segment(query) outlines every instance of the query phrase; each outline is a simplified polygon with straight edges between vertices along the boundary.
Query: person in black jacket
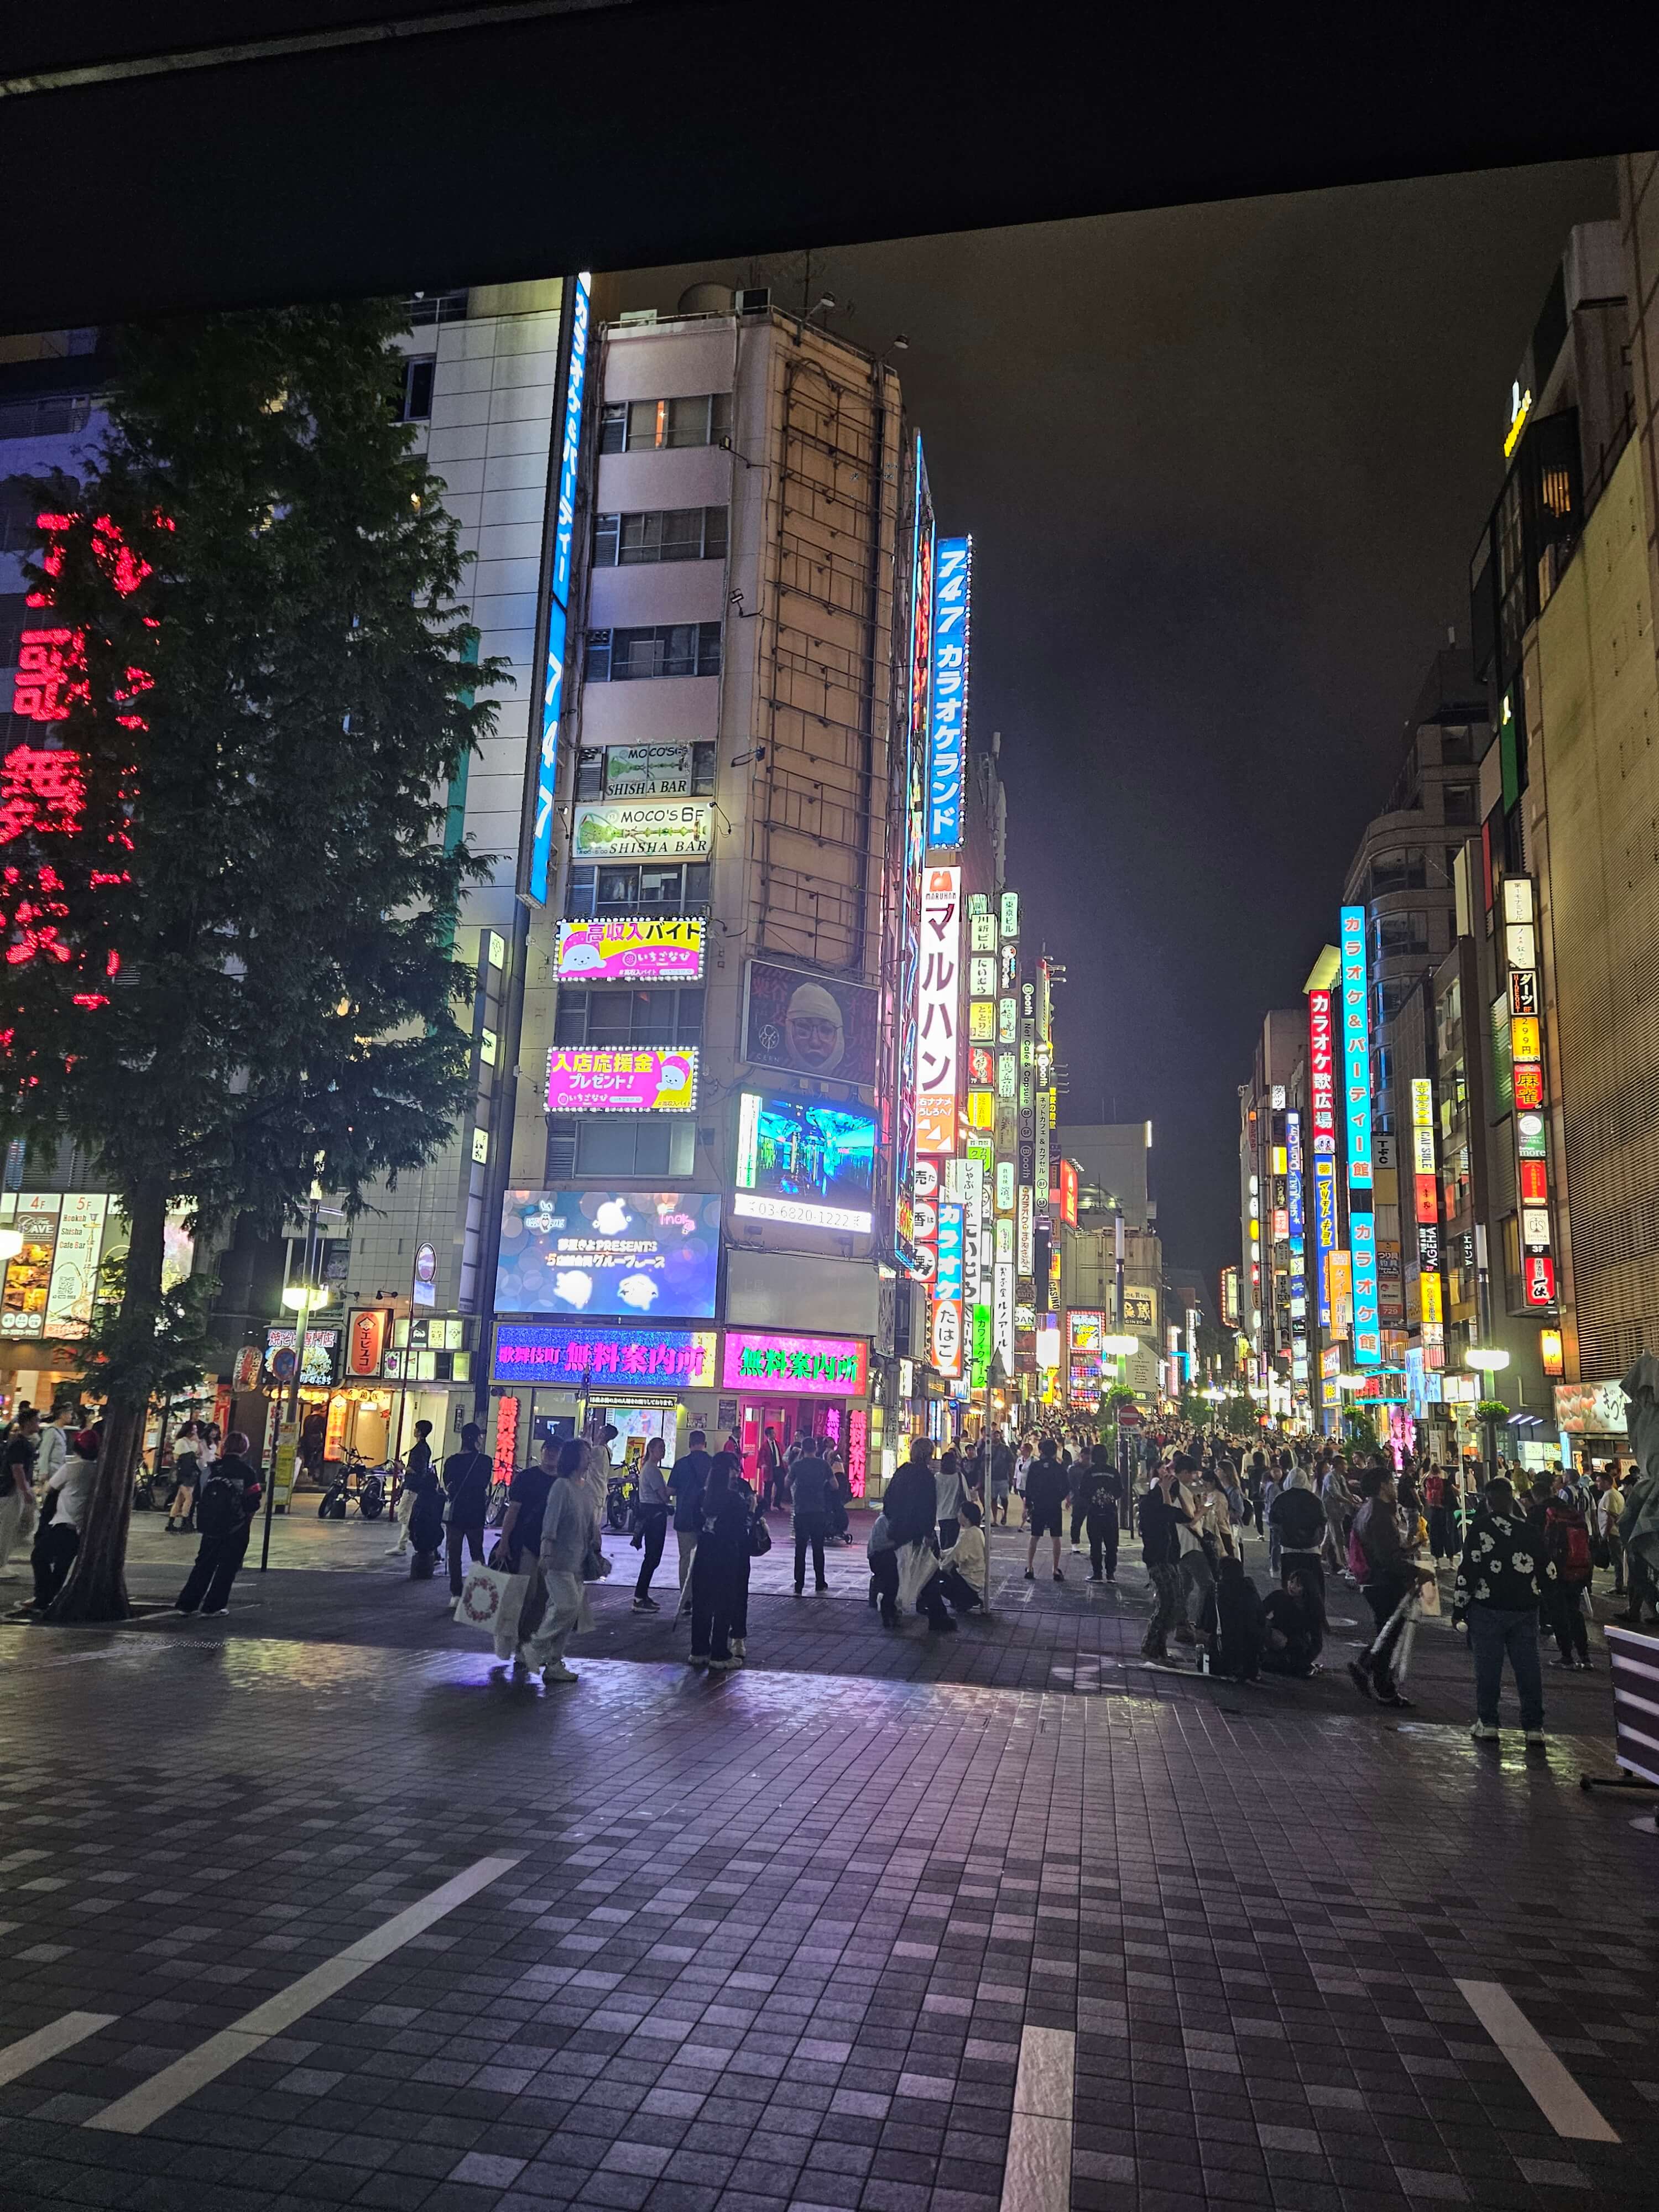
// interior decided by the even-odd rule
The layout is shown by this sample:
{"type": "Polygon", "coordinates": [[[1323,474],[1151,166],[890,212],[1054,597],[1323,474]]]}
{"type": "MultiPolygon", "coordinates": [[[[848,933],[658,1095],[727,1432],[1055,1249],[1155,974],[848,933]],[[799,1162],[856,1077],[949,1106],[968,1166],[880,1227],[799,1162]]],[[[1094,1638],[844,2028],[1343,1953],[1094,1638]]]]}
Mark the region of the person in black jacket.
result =
{"type": "Polygon", "coordinates": [[[1090,1545],[1091,1582],[1115,1582],[1119,1540],[1118,1505],[1122,1497],[1122,1483],[1106,1446],[1097,1443],[1091,1452],[1089,1464],[1075,1480],[1073,1498],[1081,1504],[1090,1545]]]}
{"type": "Polygon", "coordinates": [[[492,1459],[480,1449],[482,1431],[477,1424],[467,1424],[462,1430],[462,1449],[444,1461],[443,1482],[448,1500],[447,1554],[452,1611],[459,1605],[463,1586],[463,1544],[469,1550],[473,1565],[483,1564],[485,1551],[484,1534],[494,1471],[492,1459]]]}
{"type": "Polygon", "coordinates": [[[1070,1487],[1069,1471],[1060,1464],[1055,1438],[1046,1435],[1040,1443],[1038,1459],[1030,1465],[1026,1476],[1025,1507],[1030,1534],[1025,1580],[1034,1580],[1036,1552],[1039,1539],[1046,1534],[1052,1538],[1054,1580],[1060,1583],[1065,1579],[1060,1563],[1064,1508],[1070,1487]]]}
{"type": "Polygon", "coordinates": [[[230,1589],[245,1556],[252,1523],[262,1495],[261,1477],[246,1458],[250,1440],[238,1431],[228,1437],[224,1455],[212,1463],[198,1494],[197,1515],[200,1540],[196,1560],[174,1605],[177,1612],[188,1616],[200,1610],[204,1617],[226,1613],[230,1589]]]}
{"type": "Polygon", "coordinates": [[[675,1462],[666,1480],[666,1487],[673,1505],[672,1524],[677,1539],[681,1597],[678,1618],[689,1614],[691,1606],[690,1577],[700,1537],[703,1491],[714,1462],[706,1448],[706,1434],[701,1428],[690,1431],[687,1452],[675,1462]]]}
{"type": "Polygon", "coordinates": [[[1327,1516],[1306,1470],[1297,1466],[1290,1472],[1285,1486],[1269,1509],[1269,1527],[1279,1533],[1281,1586],[1287,1587],[1292,1572],[1299,1577],[1309,1601],[1318,1608],[1322,1632],[1325,1613],[1325,1583],[1320,1549],[1327,1531],[1327,1516]]]}
{"type": "Polygon", "coordinates": [[[1453,1610],[1454,1626],[1467,1626],[1474,1660],[1477,1717],[1470,1732],[1477,1741],[1497,1740],[1504,1662],[1507,1656],[1515,1678],[1525,1741],[1531,1746],[1545,1743],[1543,1691],[1539,1649],[1540,1597],[1554,1578],[1555,1565],[1543,1551],[1528,1519],[1518,1512],[1513,1486],[1501,1476],[1486,1483],[1484,1503],[1471,1520],[1456,1575],[1453,1610]]]}
{"type": "Polygon", "coordinates": [[[806,1551],[811,1545],[817,1593],[826,1593],[829,1587],[825,1575],[824,1541],[828,1532],[834,1481],[825,1448],[814,1437],[807,1437],[802,1451],[791,1466],[790,1476],[794,1543],[794,1594],[804,1595],[806,1551]]]}
{"type": "Polygon", "coordinates": [[[1168,1462],[1155,1467],[1152,1483],[1139,1501],[1143,1558],[1155,1598],[1154,1612],[1140,1649],[1143,1658],[1168,1664],[1167,1638],[1180,1613],[1180,1529],[1191,1522],[1180,1504],[1176,1470],[1168,1462]]]}
{"type": "MultiPolygon", "coordinates": [[[[900,1553],[911,1545],[933,1547],[937,1520],[937,1486],[931,1464],[933,1447],[927,1437],[913,1438],[908,1461],[896,1472],[885,1492],[882,1507],[890,1547],[871,1553],[871,1565],[884,1625],[898,1626],[897,1597],[901,1573],[900,1553]]],[[[917,1608],[927,1614],[933,1632],[951,1632],[957,1627],[948,1613],[939,1575],[935,1571],[924,1584],[917,1596],[917,1608]]]]}

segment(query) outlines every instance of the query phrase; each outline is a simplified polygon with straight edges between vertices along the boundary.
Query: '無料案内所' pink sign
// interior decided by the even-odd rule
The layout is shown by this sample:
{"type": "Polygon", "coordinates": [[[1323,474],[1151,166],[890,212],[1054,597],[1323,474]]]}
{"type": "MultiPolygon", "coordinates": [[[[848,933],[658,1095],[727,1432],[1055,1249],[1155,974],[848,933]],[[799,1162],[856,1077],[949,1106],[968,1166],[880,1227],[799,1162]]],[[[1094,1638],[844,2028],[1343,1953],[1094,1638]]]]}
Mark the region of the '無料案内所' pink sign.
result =
{"type": "Polygon", "coordinates": [[[860,1340],[773,1334],[728,1328],[725,1334],[722,1387],[728,1389],[772,1389],[786,1394],[862,1398],[868,1381],[867,1346],[860,1340]]]}
{"type": "Polygon", "coordinates": [[[555,1047],[550,1054],[547,1099],[549,1112],[618,1111],[690,1112],[696,1109],[698,1056],[697,1048],[555,1047]]]}
{"type": "Polygon", "coordinates": [[[700,917],[595,919],[561,922],[556,971],[561,981],[696,982],[702,975],[704,922],[700,917]]]}

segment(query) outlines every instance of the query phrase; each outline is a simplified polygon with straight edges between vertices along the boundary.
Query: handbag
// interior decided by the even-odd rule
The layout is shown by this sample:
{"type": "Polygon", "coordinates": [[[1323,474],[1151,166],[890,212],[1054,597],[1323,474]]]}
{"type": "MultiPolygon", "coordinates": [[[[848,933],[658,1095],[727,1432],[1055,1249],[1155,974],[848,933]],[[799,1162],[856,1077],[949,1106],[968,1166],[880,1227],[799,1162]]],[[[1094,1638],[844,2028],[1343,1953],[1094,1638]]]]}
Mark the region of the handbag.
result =
{"type": "MultiPolygon", "coordinates": [[[[475,1563],[467,1573],[454,1616],[458,1621],[494,1634],[507,1602],[511,1585],[516,1579],[502,1569],[475,1563]]],[[[523,1592],[518,1593],[521,1604],[523,1592]]]]}
{"type": "Polygon", "coordinates": [[[581,1578],[584,1583],[596,1582],[608,1577],[611,1571],[611,1562],[604,1552],[599,1540],[596,1534],[589,1541],[584,1553],[581,1569],[581,1578]]]}
{"type": "Polygon", "coordinates": [[[764,1556],[772,1547],[772,1540],[769,1529],[764,1517],[757,1514],[750,1521],[748,1537],[748,1549],[750,1558],[764,1556]]]}
{"type": "Polygon", "coordinates": [[[1442,1612],[1441,1594],[1437,1580],[1419,1582],[1417,1594],[1421,1613],[1426,1618],[1440,1618],[1442,1612]]]}

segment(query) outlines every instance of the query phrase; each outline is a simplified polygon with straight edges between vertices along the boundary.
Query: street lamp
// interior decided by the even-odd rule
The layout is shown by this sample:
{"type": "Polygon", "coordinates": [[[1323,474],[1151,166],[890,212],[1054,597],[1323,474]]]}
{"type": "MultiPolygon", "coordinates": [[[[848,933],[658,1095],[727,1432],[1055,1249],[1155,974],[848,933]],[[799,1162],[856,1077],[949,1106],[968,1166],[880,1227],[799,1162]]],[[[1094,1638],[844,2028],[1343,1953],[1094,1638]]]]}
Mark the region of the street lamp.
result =
{"type": "MultiPolygon", "coordinates": [[[[1465,1352],[1466,1365],[1486,1376],[1503,1370],[1510,1364],[1510,1352],[1502,1347],[1472,1346],[1465,1352]]],[[[1494,1418],[1488,1413],[1483,1422],[1486,1433],[1487,1478],[1490,1481],[1498,1473],[1497,1425],[1494,1418]]]]}
{"type": "Polygon", "coordinates": [[[0,1229],[0,1261],[9,1261],[21,1253],[24,1242],[21,1233],[15,1228],[0,1229]]]}

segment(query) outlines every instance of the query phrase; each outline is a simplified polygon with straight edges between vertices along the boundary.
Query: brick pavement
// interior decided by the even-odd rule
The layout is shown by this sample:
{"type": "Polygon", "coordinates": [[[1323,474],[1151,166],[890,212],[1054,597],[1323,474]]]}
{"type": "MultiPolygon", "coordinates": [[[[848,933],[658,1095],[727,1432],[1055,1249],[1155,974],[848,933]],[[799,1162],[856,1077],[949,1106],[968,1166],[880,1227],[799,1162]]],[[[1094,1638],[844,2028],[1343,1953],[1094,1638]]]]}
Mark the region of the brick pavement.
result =
{"type": "MultiPolygon", "coordinates": [[[[1144,1601],[1135,1567],[1115,1592],[1019,1581],[1024,1545],[997,1540],[997,1616],[949,1638],[883,1632],[865,1606],[857,1553],[831,1557],[834,1596],[793,1600],[781,1547],[761,1565],[746,1671],[718,1682],[686,1671],[670,1625],[628,1613],[624,1546],[567,1691],[511,1686],[481,1647],[348,1525],[366,1556],[244,1578],[228,1624],[147,1620],[120,1631],[0,1631],[0,2049],[79,2008],[112,2024],[0,2089],[0,2208],[79,2203],[198,2212],[307,2212],[342,2203],[470,2212],[606,2205],[623,2212],[1065,2212],[1007,2154],[1022,2033],[1048,2027],[1076,2038],[1069,2204],[1086,2212],[1260,2204],[1330,2212],[1449,2203],[1516,2208],[1648,2201],[1659,2134],[1654,1838],[1626,1801],[1578,1795],[1579,1765],[1607,1766],[1607,1677],[1549,1682],[1560,1735],[1544,1760],[1468,1741],[1466,1662],[1443,1629],[1425,1633],[1409,1719],[1361,1707],[1343,1683],[1246,1692],[1134,1665],[1144,1601]],[[104,2106],[488,1852],[522,1856],[475,1898],[131,2137],[84,2125],[104,2106]],[[1456,1978],[1502,1982],[1624,2140],[1605,2145],[1558,2137],[1455,1988],[1456,1978]]],[[[179,1543],[134,1586],[171,1594],[190,1550],[179,1543]]]]}

